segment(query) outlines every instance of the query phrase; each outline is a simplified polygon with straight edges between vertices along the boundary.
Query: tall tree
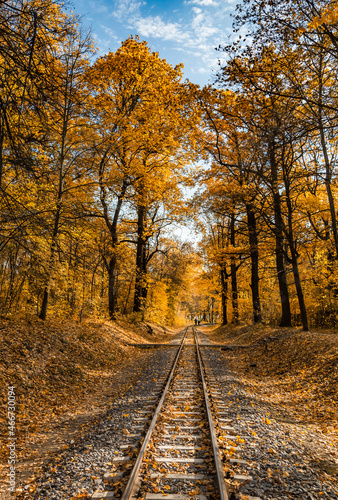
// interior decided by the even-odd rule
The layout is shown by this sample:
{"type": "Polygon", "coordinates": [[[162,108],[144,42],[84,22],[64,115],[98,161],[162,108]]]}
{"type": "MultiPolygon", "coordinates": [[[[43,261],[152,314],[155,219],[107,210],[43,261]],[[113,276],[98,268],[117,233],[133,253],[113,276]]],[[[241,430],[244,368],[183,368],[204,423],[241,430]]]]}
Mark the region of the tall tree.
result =
{"type": "Polygon", "coordinates": [[[79,181],[87,173],[80,163],[84,150],[78,149],[85,136],[84,129],[85,125],[83,103],[85,102],[84,95],[84,75],[88,65],[88,56],[92,42],[90,38],[79,33],[74,25],[73,29],[63,42],[62,51],[58,47],[57,52],[58,60],[55,64],[58,71],[54,76],[55,88],[48,102],[48,112],[50,116],[50,140],[49,149],[52,169],[49,175],[49,181],[54,188],[51,193],[51,219],[49,255],[46,264],[43,297],[39,318],[46,319],[50,290],[50,284],[54,271],[58,236],[62,225],[62,219],[67,211],[67,197],[74,204],[74,190],[79,190],[79,181]]]}
{"type": "MultiPolygon", "coordinates": [[[[232,186],[233,195],[231,203],[239,204],[246,213],[246,223],[249,241],[251,265],[251,286],[254,322],[258,322],[262,320],[259,290],[259,258],[257,220],[257,177],[254,173],[254,169],[257,162],[257,139],[253,131],[249,127],[250,118],[253,112],[249,99],[242,98],[229,91],[221,91],[206,87],[200,92],[199,102],[202,109],[204,122],[206,126],[206,130],[200,132],[200,139],[203,149],[212,161],[210,171],[206,171],[205,178],[210,177],[217,180],[220,187],[216,196],[220,196],[220,204],[227,204],[226,197],[228,193],[227,188],[223,192],[223,203],[221,186],[232,186]]],[[[231,270],[233,289],[233,296],[237,297],[236,286],[236,264],[232,261],[231,270]]],[[[231,237],[234,242],[234,229],[231,237]]],[[[234,217],[232,226],[234,228],[234,217]]]]}
{"type": "MultiPolygon", "coordinates": [[[[137,196],[140,201],[137,205],[138,228],[137,263],[137,280],[141,276],[144,269],[144,249],[146,242],[144,234],[144,223],[146,214],[141,186],[149,183],[148,177],[155,181],[151,188],[156,197],[160,196],[157,187],[161,182],[162,175],[156,176],[156,172],[166,168],[167,174],[174,165],[171,160],[181,147],[178,141],[178,131],[183,122],[181,116],[183,98],[186,93],[181,82],[181,70],[179,66],[174,68],[149,49],[146,42],[129,37],[115,53],[110,53],[98,60],[88,74],[88,86],[94,91],[93,104],[95,109],[96,121],[94,137],[98,181],[100,188],[100,198],[104,219],[111,235],[111,258],[106,262],[109,279],[109,309],[111,318],[115,318],[117,305],[116,280],[119,246],[126,236],[119,233],[119,223],[125,202],[137,196]]],[[[173,172],[182,165],[178,161],[173,172]]]]}

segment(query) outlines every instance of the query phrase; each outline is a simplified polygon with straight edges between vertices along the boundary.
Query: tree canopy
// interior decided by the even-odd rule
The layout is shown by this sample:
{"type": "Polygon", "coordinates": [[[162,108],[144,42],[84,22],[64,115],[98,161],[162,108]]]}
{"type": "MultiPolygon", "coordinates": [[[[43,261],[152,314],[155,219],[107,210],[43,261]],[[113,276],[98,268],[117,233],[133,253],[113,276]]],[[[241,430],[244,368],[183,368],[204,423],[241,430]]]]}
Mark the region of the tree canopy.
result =
{"type": "Polygon", "coordinates": [[[60,4],[47,0],[3,2],[0,13],[1,30],[0,59],[1,82],[0,97],[0,269],[1,277],[0,302],[1,315],[38,314],[44,320],[48,314],[73,316],[102,315],[116,320],[121,315],[165,323],[197,319],[214,322],[278,322],[282,327],[300,323],[305,331],[312,325],[336,324],[338,308],[337,143],[336,137],[338,104],[337,98],[338,24],[336,4],[328,0],[317,2],[310,0],[284,1],[247,0],[238,7],[234,21],[235,42],[217,48],[227,59],[219,68],[215,83],[201,88],[182,78],[182,65],[172,66],[138,37],[128,37],[118,49],[95,59],[95,45],[74,14],[68,14],[60,4]],[[180,224],[191,238],[197,234],[197,243],[180,241],[176,229],[180,224]]]}

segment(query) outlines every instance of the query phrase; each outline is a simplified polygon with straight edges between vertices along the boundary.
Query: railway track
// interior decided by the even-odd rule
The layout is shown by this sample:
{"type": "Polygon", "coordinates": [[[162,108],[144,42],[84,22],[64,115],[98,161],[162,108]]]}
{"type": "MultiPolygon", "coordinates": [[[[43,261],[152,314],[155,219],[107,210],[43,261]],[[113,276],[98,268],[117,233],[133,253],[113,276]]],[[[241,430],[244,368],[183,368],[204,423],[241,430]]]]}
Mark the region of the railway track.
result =
{"type": "Polygon", "coordinates": [[[140,410],[142,415],[138,420],[149,427],[141,445],[137,447],[132,440],[121,446],[121,451],[126,453],[115,458],[111,473],[106,474],[107,490],[95,492],[91,499],[109,499],[120,498],[124,500],[138,499],[147,500],[182,500],[194,498],[196,500],[232,500],[239,498],[229,486],[232,480],[239,483],[250,480],[250,476],[239,474],[227,478],[225,462],[229,462],[235,467],[241,467],[245,463],[237,456],[240,449],[240,436],[236,436],[235,432],[222,407],[222,393],[217,381],[211,374],[206,372],[203,362],[203,356],[195,327],[188,327],[184,332],[183,338],[166,381],[158,381],[159,392],[156,407],[151,400],[149,406],[140,410]]]}
{"type": "Polygon", "coordinates": [[[207,332],[190,327],[183,332],[175,334],[170,343],[150,345],[157,348],[136,356],[144,359],[128,375],[127,379],[134,382],[112,404],[103,417],[93,425],[83,438],[70,444],[68,448],[44,467],[38,477],[30,479],[16,494],[19,500],[115,499],[130,498],[141,500],[174,500],[200,499],[217,500],[223,497],[232,500],[338,500],[337,481],[314,462],[310,446],[315,438],[315,453],[321,445],[335,464],[335,450],[327,440],[328,435],[305,429],[303,425],[280,423],[258,391],[243,378],[228,368],[223,344],[214,344],[207,332]]]}

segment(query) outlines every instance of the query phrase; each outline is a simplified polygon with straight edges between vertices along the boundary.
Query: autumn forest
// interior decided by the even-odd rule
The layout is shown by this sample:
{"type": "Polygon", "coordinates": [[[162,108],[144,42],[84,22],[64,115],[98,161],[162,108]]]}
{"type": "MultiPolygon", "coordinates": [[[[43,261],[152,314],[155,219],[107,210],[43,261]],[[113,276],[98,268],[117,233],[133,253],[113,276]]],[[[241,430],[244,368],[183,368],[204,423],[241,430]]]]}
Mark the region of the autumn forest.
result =
{"type": "Polygon", "coordinates": [[[1,3],[0,55],[1,69],[0,110],[0,184],[1,188],[0,237],[0,315],[14,318],[23,314],[80,319],[91,317],[140,319],[165,324],[183,324],[196,318],[213,323],[237,323],[242,320],[285,326],[336,326],[338,317],[337,131],[338,127],[337,69],[338,65],[338,3],[327,0],[247,0],[235,10],[232,43],[219,42],[218,52],[222,61],[211,85],[202,88],[183,78],[183,66],[172,66],[136,35],[125,40],[117,50],[98,57],[94,41],[75,15],[53,0],[9,0],[1,3]]]}

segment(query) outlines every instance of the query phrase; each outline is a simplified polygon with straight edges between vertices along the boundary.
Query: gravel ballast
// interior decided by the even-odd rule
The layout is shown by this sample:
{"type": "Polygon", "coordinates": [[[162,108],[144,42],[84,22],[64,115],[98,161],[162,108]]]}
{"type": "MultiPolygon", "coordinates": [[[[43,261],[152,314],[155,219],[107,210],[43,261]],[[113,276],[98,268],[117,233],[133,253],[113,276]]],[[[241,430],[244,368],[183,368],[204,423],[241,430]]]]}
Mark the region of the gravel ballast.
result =
{"type": "Polygon", "coordinates": [[[90,498],[94,491],[106,488],[103,481],[104,475],[112,470],[113,459],[125,453],[120,449],[121,445],[134,443],[136,447],[145,431],[147,424],[134,420],[141,417],[140,412],[147,404],[151,396],[155,398],[163,384],[161,379],[165,379],[178,349],[169,347],[155,350],[149,354],[148,364],[144,366],[142,379],[129,389],[121,399],[115,402],[104,418],[96,424],[80,443],[70,443],[70,447],[56,464],[51,464],[35,482],[24,486],[24,491],[17,497],[21,499],[40,499],[59,500],[73,498],[90,498]],[[131,438],[131,434],[139,434],[135,438],[131,438]]]}
{"type": "Polygon", "coordinates": [[[241,450],[228,454],[225,462],[228,466],[227,476],[231,485],[235,482],[230,479],[236,474],[250,475],[253,479],[245,482],[238,488],[243,499],[247,495],[267,500],[308,499],[321,499],[338,500],[338,489],[337,480],[319,468],[311,454],[306,442],[310,438],[313,443],[326,448],[328,453],[332,450],[328,437],[319,432],[309,431],[301,426],[280,423],[271,418],[268,407],[262,403],[255,393],[247,391],[240,377],[236,377],[227,370],[223,352],[217,349],[204,347],[202,352],[206,363],[208,373],[218,380],[222,393],[221,400],[217,402],[223,406],[222,411],[226,412],[236,435],[240,439],[232,442],[224,442],[224,446],[239,444],[241,450]],[[228,458],[239,458],[246,461],[247,465],[229,464],[228,458]]]}

